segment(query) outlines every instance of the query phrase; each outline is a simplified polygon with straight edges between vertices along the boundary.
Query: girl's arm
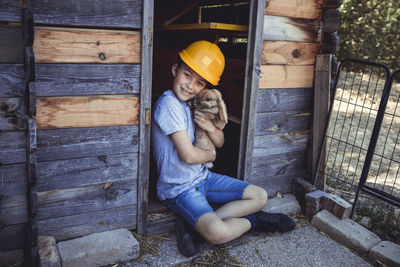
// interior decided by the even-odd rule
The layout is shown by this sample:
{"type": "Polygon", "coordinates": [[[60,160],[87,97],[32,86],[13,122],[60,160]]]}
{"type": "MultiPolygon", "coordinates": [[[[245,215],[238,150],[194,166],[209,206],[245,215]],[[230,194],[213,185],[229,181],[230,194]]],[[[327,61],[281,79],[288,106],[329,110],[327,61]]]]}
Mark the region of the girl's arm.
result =
{"type": "Polygon", "coordinates": [[[203,163],[215,160],[216,155],[214,151],[210,151],[201,149],[193,146],[188,135],[187,131],[178,131],[170,135],[173,142],[178,152],[179,158],[185,162],[189,164],[196,164],[203,163]]]}

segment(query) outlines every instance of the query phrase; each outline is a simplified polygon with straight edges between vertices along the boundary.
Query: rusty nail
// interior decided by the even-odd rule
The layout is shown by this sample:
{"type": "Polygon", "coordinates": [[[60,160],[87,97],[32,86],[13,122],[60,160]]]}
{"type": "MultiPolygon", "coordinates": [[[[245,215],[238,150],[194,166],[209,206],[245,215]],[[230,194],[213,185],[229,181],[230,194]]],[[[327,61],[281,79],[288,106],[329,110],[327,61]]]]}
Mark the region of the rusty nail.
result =
{"type": "Polygon", "coordinates": [[[131,91],[132,89],[132,87],[128,84],[125,85],[125,90],[131,91]]]}
{"type": "Polygon", "coordinates": [[[105,61],[107,57],[106,56],[104,52],[99,52],[101,53],[98,53],[99,58],[104,61],[104,59],[105,61]]]}

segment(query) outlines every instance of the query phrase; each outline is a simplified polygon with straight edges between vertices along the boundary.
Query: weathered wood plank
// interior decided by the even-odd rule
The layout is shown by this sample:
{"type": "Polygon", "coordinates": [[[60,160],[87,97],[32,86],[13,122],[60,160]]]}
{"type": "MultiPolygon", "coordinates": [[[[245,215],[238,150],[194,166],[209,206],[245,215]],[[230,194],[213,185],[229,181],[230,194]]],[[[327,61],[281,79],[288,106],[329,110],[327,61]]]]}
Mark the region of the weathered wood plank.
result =
{"type": "Polygon", "coordinates": [[[20,27],[16,27],[0,26],[0,63],[23,63],[23,46],[22,31],[20,27]]]}
{"type": "Polygon", "coordinates": [[[281,88],[308,88],[313,87],[314,77],[314,66],[302,66],[280,65],[261,65],[262,78],[261,76],[259,87],[263,89],[274,88],[272,89],[281,88]]]}
{"type": "Polygon", "coordinates": [[[18,1],[0,0],[0,21],[19,22],[21,21],[21,11],[23,3],[23,1],[18,1]]]}
{"type": "Polygon", "coordinates": [[[297,173],[301,170],[305,168],[305,154],[304,150],[299,152],[292,152],[285,154],[274,155],[262,157],[254,157],[252,163],[252,170],[251,179],[262,179],[268,176],[273,176],[287,174],[297,173]]]}
{"type": "Polygon", "coordinates": [[[26,128],[25,121],[24,98],[0,98],[0,130],[23,130],[26,128]]]}
{"type": "Polygon", "coordinates": [[[265,15],[271,15],[288,17],[301,18],[305,18],[312,19],[321,18],[322,8],[322,4],[323,0],[266,0],[266,4],[265,15]]]}
{"type": "Polygon", "coordinates": [[[131,205],[135,205],[137,202],[137,180],[129,180],[131,181],[117,182],[113,182],[111,186],[107,188],[108,185],[104,184],[100,184],[84,187],[50,191],[38,192],[38,212],[37,216],[38,220],[60,217],[78,214],[121,207],[131,205]]]}
{"type": "Polygon", "coordinates": [[[264,112],[277,112],[282,111],[305,110],[309,110],[312,108],[313,90],[312,88],[296,88],[292,89],[280,89],[258,90],[258,99],[257,112],[261,113],[264,112]]]}
{"type": "Polygon", "coordinates": [[[13,165],[0,165],[0,177],[1,181],[0,188],[0,195],[5,196],[10,196],[21,195],[26,193],[26,179],[27,181],[26,175],[25,164],[17,164],[13,165]]]}
{"type": "Polygon", "coordinates": [[[9,225],[4,227],[0,232],[0,251],[3,251],[14,250],[23,248],[24,244],[25,228],[25,223],[20,223],[22,224],[9,225]]]}
{"type": "Polygon", "coordinates": [[[139,93],[139,85],[135,83],[135,87],[133,88],[129,85],[125,84],[108,82],[100,82],[78,83],[71,83],[49,82],[36,82],[30,84],[31,88],[36,91],[37,97],[49,96],[53,96],[92,95],[97,95],[104,94],[102,95],[117,94],[135,94],[139,93]]]}
{"type": "Polygon", "coordinates": [[[5,164],[22,163],[26,161],[26,153],[25,147],[26,149],[25,132],[8,132],[0,131],[0,163],[5,164]]]}
{"type": "Polygon", "coordinates": [[[102,232],[120,228],[134,229],[136,226],[136,205],[128,206],[93,212],[50,219],[44,220],[40,220],[37,222],[39,231],[39,235],[54,235],[57,241],[73,238],[97,232],[102,232]]]}
{"type": "Polygon", "coordinates": [[[37,187],[39,192],[50,191],[87,186],[106,183],[137,179],[137,164],[138,162],[137,153],[128,153],[130,154],[108,155],[104,155],[96,157],[84,158],[65,160],[58,160],[38,163],[38,174],[39,174],[37,187]]]}
{"type": "Polygon", "coordinates": [[[308,19],[292,18],[276,16],[265,15],[264,22],[264,27],[263,40],[278,41],[287,41],[310,42],[319,42],[320,38],[318,32],[321,23],[321,19],[308,19]]]}
{"type": "Polygon", "coordinates": [[[321,160],[315,183],[316,187],[321,190],[324,190],[325,186],[325,175],[319,171],[320,170],[325,170],[326,156],[326,145],[322,148],[322,142],[324,137],[324,133],[328,116],[331,79],[332,55],[318,55],[316,60],[315,79],[313,114],[312,140],[312,175],[313,179],[317,170],[317,162],[321,149],[323,149],[321,156],[321,160]]]}
{"type": "Polygon", "coordinates": [[[0,64],[0,97],[23,97],[25,89],[24,74],[24,70],[23,65],[17,64],[0,64]]]}
{"type": "Polygon", "coordinates": [[[340,38],[337,34],[336,32],[332,33],[326,32],[328,33],[322,33],[322,36],[320,52],[324,54],[336,54],[340,47],[340,38]]]}
{"type": "Polygon", "coordinates": [[[37,161],[44,161],[88,157],[116,154],[136,153],[138,150],[139,137],[138,126],[134,125],[135,126],[118,126],[102,127],[80,128],[45,130],[39,130],[37,137],[37,161]]]}
{"type": "Polygon", "coordinates": [[[112,2],[112,6],[108,1],[103,0],[91,1],[63,0],[65,1],[57,0],[50,1],[46,0],[36,0],[32,2],[32,10],[35,16],[35,23],[57,24],[72,25],[105,26],[140,28],[142,19],[142,0],[117,0],[112,2]]]}
{"type": "Polygon", "coordinates": [[[106,30],[84,29],[39,27],[35,27],[35,39],[34,43],[35,59],[36,63],[140,63],[141,37],[140,32],[134,31],[106,30]]]}
{"type": "Polygon", "coordinates": [[[272,135],[267,135],[255,136],[254,145],[253,157],[257,157],[273,155],[306,150],[310,137],[310,131],[298,131],[296,132],[284,133],[272,135]]]}
{"type": "Polygon", "coordinates": [[[323,6],[326,8],[336,8],[340,7],[343,1],[344,0],[323,0],[323,6]]]}
{"type": "Polygon", "coordinates": [[[322,28],[322,32],[327,32],[331,33],[336,32],[339,28],[341,24],[341,14],[339,10],[337,9],[324,9],[323,11],[322,28]]]}
{"type": "Polygon", "coordinates": [[[37,98],[37,113],[36,120],[38,129],[64,128],[87,127],[105,126],[128,125],[133,125],[138,124],[139,116],[139,99],[137,96],[105,95],[100,96],[53,97],[41,97],[37,98]]]}
{"type": "Polygon", "coordinates": [[[257,109],[257,95],[259,90],[259,84],[262,49],[262,42],[264,23],[264,18],[263,14],[265,10],[265,0],[258,0],[256,1],[250,1],[250,14],[248,40],[246,59],[246,72],[243,99],[243,110],[245,110],[241,119],[241,123],[238,164],[237,178],[245,180],[251,172],[251,163],[253,155],[253,147],[255,131],[255,123],[254,119],[257,109]]]}
{"type": "Polygon", "coordinates": [[[27,203],[26,198],[27,198],[25,194],[22,195],[6,196],[0,200],[0,225],[11,225],[16,224],[23,223],[27,222],[27,203]]]}
{"type": "Polygon", "coordinates": [[[136,88],[136,85],[139,85],[139,79],[141,71],[141,66],[138,64],[36,64],[35,73],[36,71],[36,82],[48,82],[71,83],[119,83],[122,87],[128,86],[132,88],[136,88]]]}
{"type": "Polygon", "coordinates": [[[267,113],[258,113],[256,117],[256,135],[271,134],[284,133],[296,131],[306,130],[310,130],[311,126],[312,114],[311,110],[304,110],[300,111],[277,112],[267,113]]]}
{"type": "Polygon", "coordinates": [[[279,41],[264,41],[263,45],[262,64],[272,64],[295,65],[314,65],[316,55],[318,54],[320,45],[316,43],[289,42],[279,41]]]}
{"type": "Polygon", "coordinates": [[[259,179],[255,179],[249,180],[251,183],[259,186],[263,188],[267,191],[269,198],[271,198],[276,196],[278,192],[282,193],[282,194],[291,192],[292,191],[291,187],[293,179],[297,177],[303,177],[303,173],[302,170],[297,173],[279,175],[273,176],[268,176],[270,177],[265,176],[259,179]]]}

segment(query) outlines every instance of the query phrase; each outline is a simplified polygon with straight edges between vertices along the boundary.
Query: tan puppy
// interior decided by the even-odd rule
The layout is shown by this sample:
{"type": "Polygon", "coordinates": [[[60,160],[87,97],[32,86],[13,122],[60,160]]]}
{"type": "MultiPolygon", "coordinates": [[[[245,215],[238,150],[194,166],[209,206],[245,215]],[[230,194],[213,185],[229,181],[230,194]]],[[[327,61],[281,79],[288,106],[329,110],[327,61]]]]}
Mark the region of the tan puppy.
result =
{"type": "MultiPolygon", "coordinates": [[[[225,104],[219,91],[215,89],[203,89],[195,98],[193,102],[194,111],[200,111],[206,117],[211,120],[215,126],[221,130],[224,128],[228,121],[227,114],[227,109],[225,104]]],[[[196,125],[195,132],[195,137],[194,146],[206,150],[210,150],[215,152],[216,150],[214,145],[210,139],[206,131],[205,131],[196,125]]],[[[204,164],[207,168],[212,168],[214,163],[208,162],[204,164]]]]}

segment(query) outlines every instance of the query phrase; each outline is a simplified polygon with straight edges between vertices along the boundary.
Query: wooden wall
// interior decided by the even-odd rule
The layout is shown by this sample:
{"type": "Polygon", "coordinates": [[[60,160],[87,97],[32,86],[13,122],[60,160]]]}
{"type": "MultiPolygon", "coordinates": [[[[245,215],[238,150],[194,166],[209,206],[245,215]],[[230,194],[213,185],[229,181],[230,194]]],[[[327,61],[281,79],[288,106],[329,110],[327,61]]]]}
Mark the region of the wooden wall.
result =
{"type": "MultiPolygon", "coordinates": [[[[137,198],[140,98],[142,0],[115,0],[111,6],[106,0],[83,2],[76,0],[32,1],[31,9],[34,15],[35,29],[34,49],[36,78],[29,89],[36,91],[37,123],[38,196],[37,222],[40,235],[53,235],[59,240],[122,227],[133,229],[137,224],[137,198]]],[[[6,21],[0,25],[0,241],[0,251],[21,249],[24,241],[23,230],[27,219],[25,157],[25,133],[24,96],[25,92],[21,27],[19,23],[22,2],[0,0],[0,21],[6,21]]]]}
{"type": "Polygon", "coordinates": [[[311,135],[314,71],[315,58],[317,54],[335,52],[337,47],[337,42],[325,44],[322,36],[335,32],[339,26],[340,17],[337,12],[326,12],[327,4],[322,0],[308,0],[304,1],[292,0],[267,0],[265,9],[261,67],[261,74],[257,99],[257,109],[255,121],[255,131],[250,181],[265,188],[271,197],[278,192],[285,193],[291,191],[291,180],[298,176],[305,176],[307,152],[310,143],[311,135]],[[327,29],[326,20],[336,22],[336,24],[327,29]]]}

